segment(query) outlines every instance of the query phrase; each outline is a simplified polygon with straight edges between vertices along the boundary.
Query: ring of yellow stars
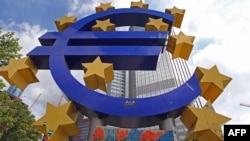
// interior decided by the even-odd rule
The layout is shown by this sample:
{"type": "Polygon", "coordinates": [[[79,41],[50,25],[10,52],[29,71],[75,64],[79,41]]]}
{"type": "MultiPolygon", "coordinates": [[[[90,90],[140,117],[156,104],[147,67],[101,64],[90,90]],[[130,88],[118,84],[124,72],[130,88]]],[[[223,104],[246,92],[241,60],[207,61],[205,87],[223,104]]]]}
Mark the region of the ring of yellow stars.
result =
{"type": "Polygon", "coordinates": [[[174,15],[175,19],[174,18],[173,26],[176,27],[180,28],[182,23],[185,12],[185,9],[178,9],[178,8],[174,6],[173,8],[169,9],[165,9],[165,13],[170,13],[168,14],[174,15]]]}
{"type": "Polygon", "coordinates": [[[62,18],[55,20],[55,23],[58,30],[60,32],[64,31],[64,30],[77,21],[77,18],[74,16],[63,16],[62,18]]]}
{"type": "Polygon", "coordinates": [[[188,60],[189,57],[191,53],[193,47],[193,43],[195,38],[195,36],[191,36],[185,35],[181,30],[178,35],[173,35],[169,36],[169,37],[166,50],[172,54],[172,58],[174,59],[177,58],[182,58],[186,60],[188,60]]]}
{"type": "Polygon", "coordinates": [[[193,140],[206,141],[223,141],[223,134],[221,130],[221,125],[230,120],[230,118],[222,115],[215,112],[209,100],[207,102],[204,107],[200,108],[196,108],[191,106],[186,107],[186,108],[182,114],[180,119],[186,127],[188,130],[185,141],[193,140]]]}
{"type": "Polygon", "coordinates": [[[142,0],[141,0],[137,2],[131,1],[131,7],[129,8],[139,8],[148,9],[148,4],[142,2],[142,0]]]}
{"type": "Polygon", "coordinates": [[[12,85],[14,85],[16,86],[23,91],[30,83],[39,82],[39,81],[35,75],[37,73],[37,69],[29,57],[27,57],[17,60],[13,59],[10,59],[8,65],[0,69],[0,75],[3,76],[6,81],[12,85]]]}
{"type": "Polygon", "coordinates": [[[201,96],[205,98],[205,99],[210,101],[213,103],[222,92],[224,89],[232,79],[232,78],[227,76],[220,73],[216,65],[215,65],[210,68],[211,69],[206,69],[201,67],[197,67],[195,71],[195,76],[196,74],[198,81],[199,79],[201,90],[202,88],[202,92],[201,96]]]}
{"type": "Polygon", "coordinates": [[[97,20],[96,19],[96,24],[92,26],[92,31],[115,31],[115,24],[111,23],[110,20],[111,19],[108,19],[103,21],[97,20]]]}
{"type": "Polygon", "coordinates": [[[163,22],[163,19],[161,18],[157,19],[151,18],[148,19],[150,20],[146,23],[145,28],[146,31],[167,31],[169,26],[167,23],[163,22]]]}
{"type": "Polygon", "coordinates": [[[83,68],[85,73],[84,77],[85,85],[89,88],[93,90],[98,89],[100,89],[106,92],[107,91],[106,84],[107,83],[111,82],[114,78],[113,64],[109,63],[103,63],[100,58],[99,56],[91,63],[82,63],[83,68]]]}
{"type": "Polygon", "coordinates": [[[96,13],[101,12],[108,10],[111,10],[116,8],[110,4],[112,3],[100,3],[100,5],[94,8],[96,9],[96,13]]]}
{"type": "Polygon", "coordinates": [[[34,121],[33,126],[43,133],[48,136],[49,141],[67,141],[68,137],[80,134],[80,131],[75,123],[78,115],[78,113],[75,107],[71,101],[69,102],[57,107],[49,103],[47,103],[46,112],[47,113],[35,122],[34,121]]]}

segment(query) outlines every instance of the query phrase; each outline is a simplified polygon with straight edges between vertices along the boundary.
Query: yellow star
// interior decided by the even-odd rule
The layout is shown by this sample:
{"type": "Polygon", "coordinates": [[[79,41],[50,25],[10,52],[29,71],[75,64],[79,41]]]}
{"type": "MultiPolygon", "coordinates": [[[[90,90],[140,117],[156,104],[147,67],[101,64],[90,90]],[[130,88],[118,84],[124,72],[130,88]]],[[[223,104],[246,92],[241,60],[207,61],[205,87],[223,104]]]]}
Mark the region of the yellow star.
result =
{"type": "Polygon", "coordinates": [[[95,10],[96,8],[96,13],[101,12],[108,10],[111,10],[116,8],[112,6],[111,3],[100,3],[100,6],[96,7],[95,10]]]}
{"type": "Polygon", "coordinates": [[[55,20],[55,23],[58,30],[60,32],[64,31],[64,30],[77,21],[77,18],[74,16],[64,16],[60,19],[55,20]]]}
{"type": "Polygon", "coordinates": [[[215,112],[209,100],[203,108],[197,108],[190,106],[186,107],[181,116],[181,120],[188,130],[185,141],[193,140],[208,141],[223,141],[223,134],[221,130],[221,125],[230,120],[230,118],[222,115],[215,112]]]}
{"type": "Polygon", "coordinates": [[[8,65],[0,69],[0,75],[4,77],[6,81],[8,81],[11,85],[15,85],[20,89],[23,91],[30,83],[38,82],[39,81],[35,75],[37,73],[37,69],[29,57],[26,57],[18,60],[12,59],[11,58],[8,65]]]}
{"type": "Polygon", "coordinates": [[[185,13],[185,9],[178,9],[178,8],[174,6],[172,9],[167,9],[166,8],[165,13],[168,13],[174,15],[175,19],[173,25],[175,27],[176,27],[180,28],[182,23],[183,18],[185,13]]]}
{"type": "Polygon", "coordinates": [[[92,31],[115,31],[115,24],[110,23],[110,19],[108,19],[103,21],[97,20],[96,19],[96,23],[93,27],[92,25],[92,31]]]}
{"type": "Polygon", "coordinates": [[[99,56],[91,63],[82,63],[82,64],[85,74],[84,78],[85,84],[87,87],[94,90],[99,88],[100,89],[106,92],[107,91],[106,87],[106,83],[107,83],[111,82],[114,78],[113,65],[109,63],[102,63],[102,62],[99,56]]]}
{"type": "Polygon", "coordinates": [[[168,26],[170,26],[166,23],[162,21],[164,20],[161,18],[157,19],[149,18],[148,24],[147,22],[146,25],[145,30],[148,31],[166,31],[168,30],[168,26]]]}
{"type": "Polygon", "coordinates": [[[197,67],[195,71],[195,76],[196,74],[197,78],[200,82],[200,86],[202,90],[202,94],[201,94],[205,99],[210,101],[213,103],[232,79],[232,78],[229,77],[220,73],[216,65],[215,65],[209,69],[201,68],[202,67],[197,67]]]}
{"type": "Polygon", "coordinates": [[[139,8],[148,9],[148,4],[142,2],[142,0],[141,0],[137,2],[135,2],[131,1],[131,7],[129,8],[139,8]]]}
{"type": "Polygon", "coordinates": [[[174,59],[179,57],[185,59],[187,61],[191,53],[193,47],[193,43],[195,38],[195,36],[191,36],[185,35],[181,30],[180,33],[177,35],[173,35],[169,36],[169,37],[166,50],[172,54],[172,58],[174,59]]]}
{"type": "Polygon", "coordinates": [[[49,103],[47,103],[46,114],[35,122],[34,121],[33,126],[46,135],[48,135],[48,137],[49,141],[67,141],[68,137],[71,136],[75,135],[80,134],[80,131],[77,126],[75,122],[77,118],[78,114],[78,113],[72,102],[71,101],[59,107],[55,107],[55,106],[49,103]]]}

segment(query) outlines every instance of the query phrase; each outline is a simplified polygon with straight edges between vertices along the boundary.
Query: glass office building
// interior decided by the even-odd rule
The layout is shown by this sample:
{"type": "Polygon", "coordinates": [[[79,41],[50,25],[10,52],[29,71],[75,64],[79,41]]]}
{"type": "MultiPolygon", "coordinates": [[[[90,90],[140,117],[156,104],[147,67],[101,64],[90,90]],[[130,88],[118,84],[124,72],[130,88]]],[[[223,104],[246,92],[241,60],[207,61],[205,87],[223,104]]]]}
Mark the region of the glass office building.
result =
{"type": "Polygon", "coordinates": [[[14,85],[10,85],[7,90],[7,92],[11,97],[15,98],[16,97],[20,97],[22,93],[22,92],[19,88],[14,85]]]}
{"type": "Polygon", "coordinates": [[[88,134],[90,121],[88,118],[84,117],[85,116],[79,113],[79,115],[76,122],[77,126],[80,130],[81,131],[80,135],[74,136],[69,138],[69,141],[87,141],[88,134]]]}

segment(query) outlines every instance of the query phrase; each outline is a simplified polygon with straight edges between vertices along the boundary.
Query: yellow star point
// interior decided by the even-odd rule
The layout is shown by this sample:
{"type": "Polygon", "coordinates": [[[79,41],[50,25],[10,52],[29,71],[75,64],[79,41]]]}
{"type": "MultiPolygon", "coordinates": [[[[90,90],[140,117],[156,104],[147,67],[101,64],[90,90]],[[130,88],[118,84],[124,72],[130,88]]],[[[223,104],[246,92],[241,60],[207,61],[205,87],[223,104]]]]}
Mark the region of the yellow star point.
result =
{"type": "Polygon", "coordinates": [[[93,26],[92,27],[92,31],[115,31],[115,24],[112,24],[110,21],[110,19],[106,19],[108,20],[100,21],[101,20],[96,20],[96,24],[93,26]]]}
{"type": "Polygon", "coordinates": [[[231,119],[230,118],[222,115],[215,112],[210,102],[208,101],[205,106],[201,108],[197,108],[190,106],[186,107],[180,118],[184,125],[188,128],[188,132],[185,140],[193,140],[212,141],[210,140],[217,141],[223,141],[223,135],[221,129],[222,124],[223,124],[231,119]]]}
{"type": "Polygon", "coordinates": [[[169,37],[166,50],[172,54],[172,58],[174,59],[179,57],[185,59],[187,61],[191,53],[193,47],[193,43],[195,38],[195,36],[191,36],[185,35],[181,30],[180,33],[177,35],[172,35],[169,37]]]}
{"type": "Polygon", "coordinates": [[[161,18],[157,19],[149,18],[149,20],[147,24],[146,22],[145,30],[148,31],[167,31],[169,26],[167,23],[163,22],[163,19],[161,18]]]}
{"type": "Polygon", "coordinates": [[[4,77],[6,81],[10,83],[11,85],[15,85],[20,89],[23,91],[30,83],[38,82],[39,81],[35,75],[37,73],[37,69],[29,57],[26,57],[18,60],[12,59],[9,60],[9,64],[6,66],[0,69],[0,75],[4,77]]]}
{"type": "Polygon", "coordinates": [[[168,13],[174,15],[175,19],[174,20],[173,26],[176,27],[180,28],[182,23],[185,12],[185,9],[178,9],[178,8],[174,6],[174,7],[170,9],[166,9],[165,12],[166,13],[168,13]]]}
{"type": "Polygon", "coordinates": [[[141,0],[137,2],[132,1],[131,4],[131,8],[139,8],[148,9],[148,4],[142,2],[142,0],[141,0]]]}
{"type": "Polygon", "coordinates": [[[106,92],[107,91],[106,87],[106,83],[107,83],[111,82],[114,78],[113,65],[109,63],[103,63],[100,58],[99,56],[91,63],[82,63],[83,68],[85,73],[84,77],[85,85],[89,88],[93,90],[98,89],[100,89],[106,92]]]}
{"type": "Polygon", "coordinates": [[[202,90],[202,92],[201,96],[202,96],[207,100],[211,101],[213,103],[222,92],[224,89],[229,83],[232,79],[232,78],[227,76],[220,73],[216,65],[215,65],[209,69],[206,69],[201,67],[197,67],[195,71],[195,76],[196,74],[197,78],[200,82],[200,86],[202,90]]]}
{"type": "Polygon", "coordinates": [[[62,18],[55,20],[55,23],[57,28],[59,32],[62,32],[63,31],[77,21],[77,18],[74,16],[63,16],[62,18]]]}
{"type": "Polygon", "coordinates": [[[49,103],[47,104],[46,113],[46,114],[35,122],[34,121],[33,126],[46,135],[48,135],[48,137],[49,141],[67,141],[68,137],[71,136],[75,135],[80,134],[80,131],[77,126],[75,122],[77,118],[78,114],[78,113],[72,102],[71,101],[59,107],[57,107],[49,103]]]}
{"type": "Polygon", "coordinates": [[[111,10],[116,8],[112,6],[111,3],[99,3],[101,4],[94,9],[96,9],[96,13],[106,11],[107,10],[111,10]]]}

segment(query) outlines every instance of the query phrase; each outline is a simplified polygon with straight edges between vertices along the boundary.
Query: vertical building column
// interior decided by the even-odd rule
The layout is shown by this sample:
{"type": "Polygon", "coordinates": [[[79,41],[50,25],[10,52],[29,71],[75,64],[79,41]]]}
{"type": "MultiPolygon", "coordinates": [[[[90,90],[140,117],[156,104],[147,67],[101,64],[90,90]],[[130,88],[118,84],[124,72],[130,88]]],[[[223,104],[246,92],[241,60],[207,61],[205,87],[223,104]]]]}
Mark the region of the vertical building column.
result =
{"type": "Polygon", "coordinates": [[[102,126],[103,124],[103,122],[100,118],[96,117],[92,117],[91,119],[90,117],[90,122],[88,136],[88,141],[93,141],[93,135],[95,131],[96,126],[102,126]]]}
{"type": "Polygon", "coordinates": [[[172,118],[166,118],[166,119],[162,121],[159,125],[159,129],[162,130],[173,130],[174,123],[173,125],[174,121],[174,119],[172,118]]]}
{"type": "Polygon", "coordinates": [[[128,74],[128,86],[127,84],[128,88],[128,91],[129,95],[128,93],[129,98],[136,98],[136,76],[135,71],[129,71],[128,74]]]}
{"type": "Polygon", "coordinates": [[[173,131],[173,133],[174,141],[179,141],[179,139],[178,139],[176,134],[175,131],[176,131],[175,122],[174,118],[166,118],[166,119],[162,121],[159,125],[159,128],[160,130],[173,131]]]}
{"type": "Polygon", "coordinates": [[[125,90],[125,98],[129,98],[130,97],[129,94],[129,71],[125,71],[125,86],[124,84],[125,90]]]}

